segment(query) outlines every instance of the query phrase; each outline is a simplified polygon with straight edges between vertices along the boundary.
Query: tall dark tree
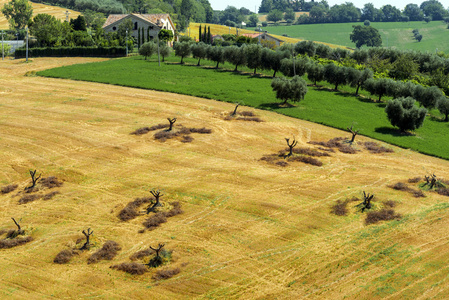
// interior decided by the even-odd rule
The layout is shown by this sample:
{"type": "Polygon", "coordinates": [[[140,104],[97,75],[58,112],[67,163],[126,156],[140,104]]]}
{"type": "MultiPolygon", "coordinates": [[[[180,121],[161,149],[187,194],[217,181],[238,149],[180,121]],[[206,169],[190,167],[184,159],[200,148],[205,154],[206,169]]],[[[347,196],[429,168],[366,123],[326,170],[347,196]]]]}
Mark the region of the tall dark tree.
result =
{"type": "Polygon", "coordinates": [[[199,42],[202,42],[203,37],[202,36],[202,28],[200,24],[199,29],[199,42]]]}

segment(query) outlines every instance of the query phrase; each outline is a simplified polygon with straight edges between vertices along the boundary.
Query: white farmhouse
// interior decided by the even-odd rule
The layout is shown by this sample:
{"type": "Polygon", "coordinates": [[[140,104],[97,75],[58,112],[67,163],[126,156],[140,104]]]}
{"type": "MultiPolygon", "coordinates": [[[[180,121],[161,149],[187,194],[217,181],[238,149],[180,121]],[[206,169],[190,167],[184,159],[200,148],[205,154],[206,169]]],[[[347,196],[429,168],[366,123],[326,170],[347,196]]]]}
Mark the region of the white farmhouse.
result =
{"type": "Polygon", "coordinates": [[[118,26],[124,21],[130,18],[133,24],[133,28],[132,32],[129,32],[129,35],[137,39],[138,35],[138,30],[144,29],[143,31],[145,40],[152,40],[158,37],[157,35],[161,29],[165,29],[173,31],[173,37],[175,34],[175,27],[169,14],[110,14],[102,28],[107,32],[114,32],[118,30],[118,26]]]}

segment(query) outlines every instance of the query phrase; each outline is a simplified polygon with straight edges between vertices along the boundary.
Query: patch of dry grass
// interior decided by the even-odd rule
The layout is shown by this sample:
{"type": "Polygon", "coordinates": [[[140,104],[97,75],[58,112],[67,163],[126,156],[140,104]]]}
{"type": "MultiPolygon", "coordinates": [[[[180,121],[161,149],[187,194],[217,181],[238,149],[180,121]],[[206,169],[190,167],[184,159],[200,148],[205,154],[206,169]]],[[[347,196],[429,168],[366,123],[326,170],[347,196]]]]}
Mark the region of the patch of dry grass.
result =
{"type": "Polygon", "coordinates": [[[366,225],[375,224],[381,221],[397,220],[401,218],[402,217],[401,215],[396,213],[393,209],[386,209],[384,208],[378,211],[372,211],[368,212],[366,216],[365,223],[366,225]]]}
{"type": "Polygon", "coordinates": [[[1,188],[1,192],[2,194],[6,194],[11,192],[17,189],[18,185],[16,184],[9,184],[11,185],[4,186],[1,188]]]}
{"type": "Polygon", "coordinates": [[[152,278],[156,280],[163,280],[168,279],[180,273],[181,271],[179,267],[176,268],[168,269],[157,270],[155,274],[154,274],[152,278]]]}
{"type": "Polygon", "coordinates": [[[78,254],[78,252],[71,249],[64,249],[56,255],[53,261],[54,263],[61,264],[65,264],[69,262],[74,255],[78,254]]]}
{"type": "Polygon", "coordinates": [[[28,236],[24,237],[18,237],[11,239],[4,239],[0,240],[0,249],[7,249],[23,245],[32,241],[33,241],[33,238],[31,236],[28,236]]]}
{"type": "Polygon", "coordinates": [[[131,220],[135,218],[140,214],[137,210],[144,204],[151,203],[153,198],[149,197],[144,197],[142,198],[137,198],[133,201],[128,203],[125,208],[124,208],[119,212],[118,216],[120,220],[125,221],[131,220]]]}

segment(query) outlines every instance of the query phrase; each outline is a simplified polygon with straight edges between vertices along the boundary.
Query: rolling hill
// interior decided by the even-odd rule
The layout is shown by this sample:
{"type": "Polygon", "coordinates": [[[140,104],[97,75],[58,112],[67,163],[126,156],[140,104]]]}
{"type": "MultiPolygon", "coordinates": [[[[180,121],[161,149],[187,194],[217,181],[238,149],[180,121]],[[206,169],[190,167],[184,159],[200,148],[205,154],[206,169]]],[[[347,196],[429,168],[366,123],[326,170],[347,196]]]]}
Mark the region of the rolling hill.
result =
{"type": "MultiPolygon", "coordinates": [[[[36,14],[44,13],[52,15],[56,17],[57,19],[64,20],[66,19],[66,11],[69,11],[69,18],[75,18],[82,13],[68,9],[60,7],[47,5],[39,3],[32,3],[33,9],[33,16],[38,15],[36,14]]],[[[8,29],[9,27],[7,20],[4,15],[0,12],[0,29],[8,29]]],[[[7,0],[0,0],[0,7],[4,7],[2,6],[10,1],[7,0]]]]}
{"type": "MultiPolygon", "coordinates": [[[[447,25],[440,21],[433,21],[429,23],[415,21],[413,22],[371,22],[371,26],[379,30],[382,37],[383,46],[388,47],[395,47],[399,49],[408,50],[431,51],[429,52],[442,51],[449,54],[449,39],[447,25]],[[413,29],[418,29],[423,36],[422,42],[419,42],[413,39],[413,29]]],[[[273,34],[281,35],[286,34],[292,38],[322,42],[355,48],[355,44],[350,41],[349,36],[353,29],[352,25],[364,25],[360,22],[358,23],[339,23],[317,24],[311,24],[287,26],[271,26],[266,29],[273,34]]]]}
{"type": "MultiPolygon", "coordinates": [[[[11,217],[19,220],[22,227],[34,240],[24,245],[9,249],[0,249],[0,296],[19,298],[87,298],[100,297],[112,299],[363,299],[443,299],[449,296],[447,260],[449,256],[447,229],[449,222],[449,197],[426,191],[426,198],[415,198],[409,193],[392,189],[390,185],[410,179],[434,173],[440,178],[449,179],[449,162],[388,145],[393,153],[371,153],[362,145],[373,140],[357,136],[355,154],[325,151],[322,146],[308,144],[309,141],[326,141],[335,137],[347,137],[349,133],[269,112],[240,107],[241,111],[249,110],[265,122],[225,120],[235,105],[181,95],[108,85],[32,76],[35,71],[76,63],[87,63],[99,59],[63,58],[39,58],[27,64],[20,60],[0,61],[0,93],[2,97],[0,120],[0,168],[2,185],[18,184],[17,191],[1,195],[0,229],[4,232],[15,227],[11,217]],[[138,197],[146,197],[155,188],[163,190],[162,202],[180,201],[184,213],[170,218],[155,230],[140,232],[147,216],[141,215],[130,221],[120,221],[116,215],[131,201],[138,197]],[[129,260],[130,255],[159,243],[173,251],[171,262],[162,268],[180,268],[180,273],[167,280],[152,280],[154,270],[142,275],[131,275],[109,267],[129,260]],[[363,191],[375,194],[373,210],[392,205],[401,219],[365,225],[366,212],[360,212],[355,201],[348,203],[348,216],[337,216],[330,211],[338,201],[360,197],[363,191]],[[317,158],[324,164],[320,167],[288,160],[288,166],[268,163],[260,158],[286,148],[285,137],[298,140],[298,148],[312,148],[330,155],[317,158]],[[173,138],[164,142],[153,139],[152,132],[139,136],[129,134],[138,128],[164,123],[171,117],[177,117],[177,126],[212,129],[212,134],[193,134],[190,143],[173,138]],[[65,182],[52,199],[18,204],[30,182],[28,172],[35,169],[44,177],[54,176],[65,182]],[[83,240],[82,230],[93,229],[92,248],[77,255],[67,264],[54,264],[53,259],[60,250],[73,248],[83,240]],[[87,258],[108,240],[120,243],[121,249],[115,258],[88,265],[87,258]]],[[[44,188],[37,194],[49,192],[44,188]]]]}

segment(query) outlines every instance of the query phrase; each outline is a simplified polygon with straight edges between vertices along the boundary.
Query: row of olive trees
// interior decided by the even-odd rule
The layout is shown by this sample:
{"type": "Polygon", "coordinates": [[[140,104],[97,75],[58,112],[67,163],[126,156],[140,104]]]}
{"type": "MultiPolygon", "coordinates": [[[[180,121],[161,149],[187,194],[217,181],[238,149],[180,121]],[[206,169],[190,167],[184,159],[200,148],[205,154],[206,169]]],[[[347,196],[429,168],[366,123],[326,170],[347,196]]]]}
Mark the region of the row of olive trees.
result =
{"type": "MultiPolygon", "coordinates": [[[[145,57],[145,60],[158,52],[158,44],[152,40],[141,45],[139,49],[139,54],[145,57]]],[[[168,46],[166,42],[161,42],[163,43],[159,43],[159,53],[161,57],[162,55],[163,61],[165,61],[165,57],[169,56],[171,52],[171,48],[168,46]]]]}
{"type": "Polygon", "coordinates": [[[309,79],[316,85],[319,81],[326,81],[334,86],[335,91],[342,85],[348,85],[355,88],[355,94],[357,96],[361,87],[373,95],[377,95],[379,103],[384,95],[395,98],[404,97],[413,97],[423,106],[429,109],[436,107],[446,116],[445,120],[448,121],[449,107],[449,101],[437,86],[427,87],[409,82],[396,81],[388,78],[373,79],[373,72],[368,68],[361,70],[350,67],[338,66],[333,63],[322,65],[306,56],[315,54],[306,50],[315,43],[307,41],[298,43],[294,45],[284,45],[274,50],[269,49],[256,44],[245,45],[241,47],[235,46],[223,47],[207,45],[203,43],[193,43],[183,42],[175,44],[175,54],[181,57],[181,64],[184,58],[191,55],[199,61],[196,65],[200,65],[202,59],[207,59],[215,62],[217,69],[220,63],[229,62],[235,66],[234,71],[237,71],[239,66],[246,66],[254,71],[261,70],[273,70],[273,78],[279,72],[288,77],[307,75],[309,79]],[[293,59],[292,53],[308,55],[293,59]]]}

